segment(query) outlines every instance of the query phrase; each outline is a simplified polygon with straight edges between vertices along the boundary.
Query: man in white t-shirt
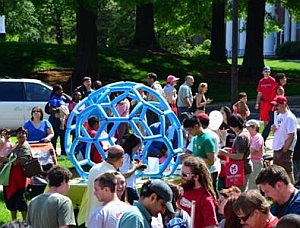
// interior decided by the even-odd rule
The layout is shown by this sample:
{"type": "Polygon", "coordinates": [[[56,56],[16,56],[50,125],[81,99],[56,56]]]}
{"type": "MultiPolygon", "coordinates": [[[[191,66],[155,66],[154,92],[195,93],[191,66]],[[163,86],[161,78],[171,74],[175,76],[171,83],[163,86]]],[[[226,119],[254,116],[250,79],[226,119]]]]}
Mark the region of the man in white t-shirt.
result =
{"type": "Polygon", "coordinates": [[[97,197],[98,201],[102,203],[102,205],[92,211],[91,216],[89,222],[88,228],[109,228],[116,227],[117,223],[121,216],[129,207],[129,205],[121,201],[118,197],[116,192],[117,184],[117,180],[115,174],[111,172],[105,172],[96,178],[94,182],[94,195],[97,197]]]}
{"type": "Polygon", "coordinates": [[[274,107],[275,110],[274,115],[274,125],[272,125],[272,130],[274,134],[272,149],[274,150],[273,157],[273,163],[281,166],[285,169],[288,174],[290,178],[292,183],[294,183],[293,168],[293,160],[292,162],[293,153],[297,139],[297,120],[294,114],[289,110],[287,98],[283,96],[277,96],[271,103],[274,107]]]}
{"type": "Polygon", "coordinates": [[[88,183],[88,200],[87,205],[86,220],[86,224],[88,227],[88,222],[92,211],[96,208],[100,206],[101,204],[97,199],[94,194],[94,182],[97,177],[101,174],[108,171],[116,171],[122,166],[124,158],[124,151],[122,147],[118,145],[116,145],[109,147],[108,152],[108,154],[106,160],[100,163],[96,164],[91,168],[89,172],[88,183]]]}

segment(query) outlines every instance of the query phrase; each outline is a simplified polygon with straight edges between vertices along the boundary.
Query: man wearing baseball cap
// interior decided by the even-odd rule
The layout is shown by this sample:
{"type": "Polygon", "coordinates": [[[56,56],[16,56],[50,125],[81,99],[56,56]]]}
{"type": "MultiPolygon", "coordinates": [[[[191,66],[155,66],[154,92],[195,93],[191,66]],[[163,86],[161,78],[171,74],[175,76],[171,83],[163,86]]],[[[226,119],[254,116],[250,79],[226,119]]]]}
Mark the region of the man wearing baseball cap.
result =
{"type": "Polygon", "coordinates": [[[172,201],[173,195],[172,191],[168,184],[163,181],[159,179],[153,179],[155,180],[150,180],[144,183],[141,190],[140,197],[139,201],[135,201],[133,205],[129,210],[124,213],[120,219],[118,226],[120,228],[150,228],[151,224],[152,216],[157,217],[159,213],[164,214],[166,209],[173,213],[174,213],[174,209],[172,205],[172,201]]]}
{"type": "Polygon", "coordinates": [[[271,76],[270,75],[271,70],[270,67],[266,66],[262,69],[263,78],[259,81],[257,89],[257,95],[255,109],[260,109],[260,120],[264,122],[264,126],[266,126],[268,122],[269,118],[269,111],[272,111],[272,105],[271,107],[270,103],[272,100],[271,96],[272,92],[273,89],[276,84],[276,83],[275,79],[271,76]]]}
{"type": "Polygon", "coordinates": [[[177,81],[180,79],[172,75],[169,75],[167,78],[167,83],[164,87],[164,91],[166,99],[171,108],[177,116],[178,114],[176,105],[177,95],[177,91],[175,87],[177,85],[177,81]]]}
{"type": "Polygon", "coordinates": [[[297,120],[295,116],[288,107],[288,102],[286,96],[277,96],[271,103],[274,107],[275,112],[274,117],[274,125],[272,126],[272,130],[274,134],[272,149],[274,150],[273,157],[273,163],[281,166],[285,169],[289,176],[292,183],[294,183],[293,168],[293,153],[297,139],[297,120]]]}

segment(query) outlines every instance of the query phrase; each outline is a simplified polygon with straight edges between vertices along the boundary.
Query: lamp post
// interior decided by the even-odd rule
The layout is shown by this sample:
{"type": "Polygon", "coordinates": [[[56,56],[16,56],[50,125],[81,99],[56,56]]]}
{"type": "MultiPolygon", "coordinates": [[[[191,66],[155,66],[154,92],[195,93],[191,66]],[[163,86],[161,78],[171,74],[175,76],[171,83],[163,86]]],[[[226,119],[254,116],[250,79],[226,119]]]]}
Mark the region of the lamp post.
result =
{"type": "Polygon", "coordinates": [[[233,5],[232,24],[232,57],[231,76],[231,102],[233,105],[235,101],[236,101],[238,93],[238,63],[237,65],[238,59],[238,0],[233,0],[233,5]]]}

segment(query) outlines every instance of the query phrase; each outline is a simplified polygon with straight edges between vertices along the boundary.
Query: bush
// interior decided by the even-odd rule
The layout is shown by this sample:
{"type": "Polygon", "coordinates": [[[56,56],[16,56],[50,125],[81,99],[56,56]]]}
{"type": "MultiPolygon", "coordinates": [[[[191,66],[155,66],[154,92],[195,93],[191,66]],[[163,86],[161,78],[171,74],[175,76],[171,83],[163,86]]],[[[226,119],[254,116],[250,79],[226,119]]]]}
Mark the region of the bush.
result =
{"type": "Polygon", "coordinates": [[[300,41],[289,41],[280,45],[279,48],[276,49],[276,55],[281,58],[299,58],[300,56],[300,41]]]}
{"type": "Polygon", "coordinates": [[[181,51],[180,54],[185,55],[183,56],[193,57],[197,57],[205,55],[209,55],[210,54],[210,50],[211,42],[208,38],[207,40],[204,40],[202,44],[194,46],[192,49],[189,49],[181,51]]]}

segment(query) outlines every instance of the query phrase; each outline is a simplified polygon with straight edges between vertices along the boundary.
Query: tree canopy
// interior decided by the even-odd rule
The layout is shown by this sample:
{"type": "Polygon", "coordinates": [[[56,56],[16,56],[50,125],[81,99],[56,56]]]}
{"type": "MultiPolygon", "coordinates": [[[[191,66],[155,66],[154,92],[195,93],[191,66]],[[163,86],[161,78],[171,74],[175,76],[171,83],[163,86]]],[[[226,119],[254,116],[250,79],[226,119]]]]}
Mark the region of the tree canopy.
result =
{"type": "MultiPolygon", "coordinates": [[[[123,47],[152,50],[164,50],[184,54],[198,49],[200,44],[207,39],[211,40],[210,53],[210,60],[227,64],[225,48],[225,31],[224,22],[231,19],[232,1],[220,0],[204,0],[200,1],[190,0],[183,1],[173,0],[166,1],[156,0],[57,0],[15,0],[6,2],[0,9],[7,17],[7,32],[6,39],[10,41],[64,43],[76,43],[76,63],[74,63],[74,83],[78,84],[83,76],[89,75],[94,79],[98,79],[97,50],[98,45],[106,47],[123,47]]],[[[300,0],[281,0],[277,2],[262,0],[239,0],[239,15],[247,21],[245,29],[247,33],[244,61],[240,73],[251,76],[259,74],[263,64],[263,38],[266,33],[273,30],[277,31],[282,27],[273,16],[265,12],[265,4],[280,4],[288,9],[294,20],[300,20],[300,0]]]]}

